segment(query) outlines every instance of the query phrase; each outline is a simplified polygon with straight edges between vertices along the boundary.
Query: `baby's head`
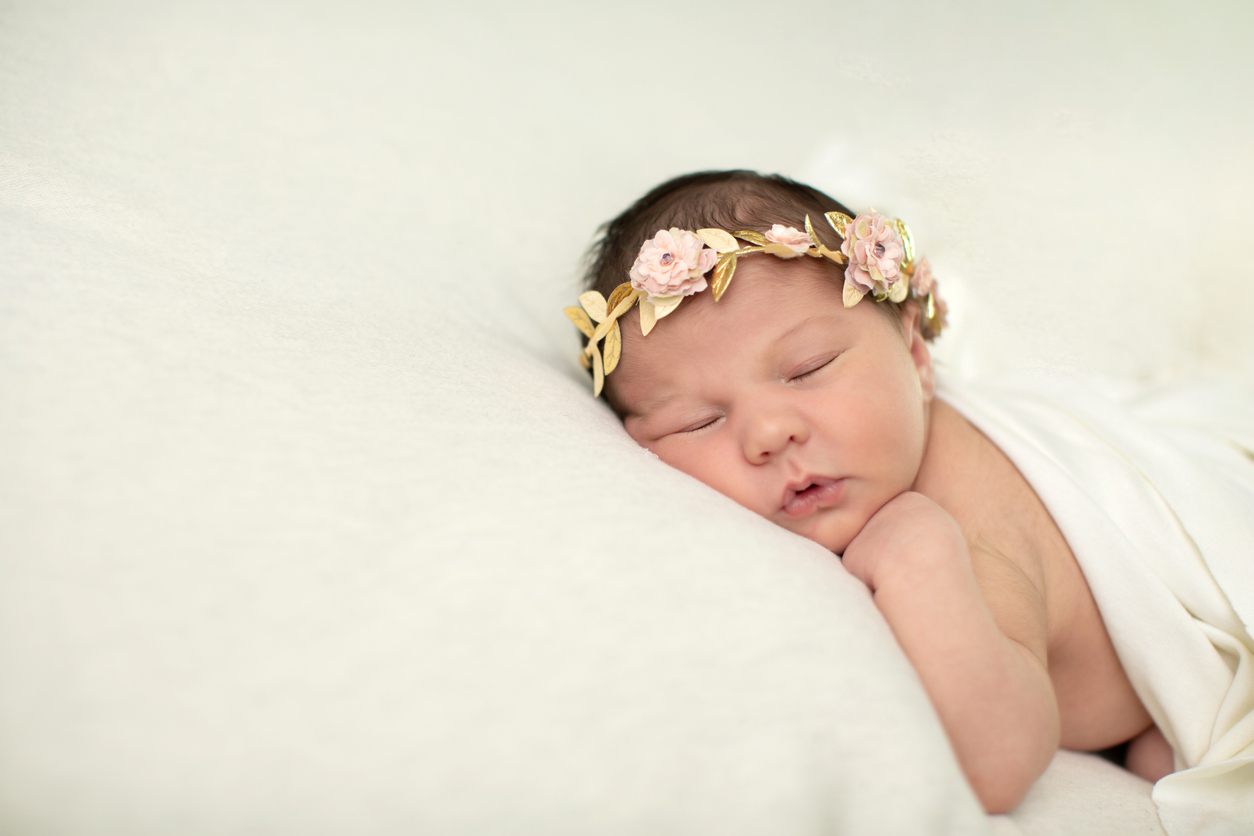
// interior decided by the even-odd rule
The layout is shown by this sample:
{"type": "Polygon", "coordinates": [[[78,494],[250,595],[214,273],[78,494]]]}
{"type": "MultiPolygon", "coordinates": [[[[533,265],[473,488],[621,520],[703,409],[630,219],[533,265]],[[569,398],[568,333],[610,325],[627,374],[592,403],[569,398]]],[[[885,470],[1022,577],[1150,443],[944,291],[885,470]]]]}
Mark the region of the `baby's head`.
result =
{"type": "Polygon", "coordinates": [[[840,553],[877,510],[915,482],[925,449],[934,378],[926,342],[942,328],[944,312],[925,262],[915,262],[908,232],[902,224],[875,214],[857,216],[823,193],[790,180],[741,171],[693,174],[660,185],[607,226],[590,256],[589,290],[568,314],[591,339],[582,354],[631,437],[661,458],[765,517],[840,553]]]}

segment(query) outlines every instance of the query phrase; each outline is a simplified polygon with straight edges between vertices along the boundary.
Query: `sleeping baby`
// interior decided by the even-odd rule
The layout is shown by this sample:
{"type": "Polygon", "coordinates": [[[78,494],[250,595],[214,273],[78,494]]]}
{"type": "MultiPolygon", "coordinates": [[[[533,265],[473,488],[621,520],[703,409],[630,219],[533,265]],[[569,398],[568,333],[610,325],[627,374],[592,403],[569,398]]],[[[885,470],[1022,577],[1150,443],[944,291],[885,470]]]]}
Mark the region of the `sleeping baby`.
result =
{"type": "MultiPolygon", "coordinates": [[[[1060,747],[1095,752],[1126,743],[1126,768],[1150,781],[1211,762],[1236,764],[1222,773],[1242,791],[1253,788],[1254,724],[1250,636],[1225,586],[1201,562],[1206,602],[1182,602],[1176,589],[1172,614],[1223,632],[1232,648],[1205,638],[1230,678],[1199,744],[1173,705],[1198,700],[1193,690],[1176,697],[1135,651],[1137,626],[1107,631],[1120,598],[1144,579],[1125,582],[1118,567],[1091,570],[1086,560],[1147,560],[1135,538],[1151,536],[1197,550],[1196,538],[1174,510],[1161,537],[1142,527],[1138,509],[1116,520],[1119,547],[1097,546],[1094,557],[1078,561],[1078,541],[1106,525],[1048,501],[1068,454],[1040,455],[1050,442],[1075,451],[1078,469],[1097,467],[1100,444],[1064,428],[1053,442],[1014,436],[1053,404],[1006,407],[938,383],[928,347],[946,325],[946,308],[931,272],[902,222],[871,210],[854,213],[820,191],[781,177],[734,171],[685,175],[653,189],[607,226],[591,255],[587,290],[567,313],[586,338],[581,360],[632,438],[658,457],[777,524],[826,547],[867,588],[928,693],[967,778],[987,812],[1004,812],[1017,805],[1060,747]],[[1102,570],[1116,573],[1097,597],[1087,577],[1102,570]]],[[[1254,480],[1254,464],[1230,445],[1183,458],[1218,456],[1226,478],[1254,480]]],[[[1254,533],[1253,492],[1235,501],[1243,532],[1254,533]]],[[[1101,420],[1077,421],[1100,436],[1101,420]]],[[[1235,496],[1221,479],[1220,494],[1235,496]]]]}

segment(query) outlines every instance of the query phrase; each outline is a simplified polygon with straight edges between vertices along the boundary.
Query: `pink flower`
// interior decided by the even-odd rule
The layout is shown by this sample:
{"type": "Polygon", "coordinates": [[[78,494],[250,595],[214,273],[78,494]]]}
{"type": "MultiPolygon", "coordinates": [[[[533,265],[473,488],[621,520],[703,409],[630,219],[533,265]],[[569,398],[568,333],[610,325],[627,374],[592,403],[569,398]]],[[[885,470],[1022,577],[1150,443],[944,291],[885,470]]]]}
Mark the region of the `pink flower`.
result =
{"type": "Polygon", "coordinates": [[[844,277],[866,292],[887,293],[889,288],[898,279],[900,263],[904,255],[904,246],[900,236],[893,224],[885,216],[872,212],[859,215],[848,225],[847,234],[841,245],[841,251],[849,260],[844,277]]]}
{"type": "Polygon", "coordinates": [[[654,237],[643,244],[629,274],[632,288],[647,292],[652,302],[653,297],[689,296],[706,289],[707,283],[704,274],[714,267],[718,256],[714,250],[705,247],[704,242],[693,233],[675,228],[659,230],[654,237]]]}
{"type": "Polygon", "coordinates": [[[926,259],[921,259],[915,267],[911,282],[912,293],[916,298],[925,299],[930,294],[934,293],[936,289],[936,283],[931,270],[930,265],[926,259]]]}
{"type": "Polygon", "coordinates": [[[770,230],[765,233],[765,237],[768,241],[784,245],[798,255],[804,254],[813,245],[806,233],[791,227],[786,227],[780,224],[773,224],[770,230]]]}

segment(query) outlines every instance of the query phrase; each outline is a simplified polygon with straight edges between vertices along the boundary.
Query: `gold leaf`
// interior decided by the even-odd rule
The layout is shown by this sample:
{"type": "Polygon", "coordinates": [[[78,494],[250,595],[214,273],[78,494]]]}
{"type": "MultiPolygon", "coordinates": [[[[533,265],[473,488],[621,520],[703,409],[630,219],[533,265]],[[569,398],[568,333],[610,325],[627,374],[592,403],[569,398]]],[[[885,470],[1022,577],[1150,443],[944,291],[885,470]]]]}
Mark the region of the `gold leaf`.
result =
{"type": "Polygon", "coordinates": [[[594,330],[591,321],[586,313],[580,308],[571,306],[564,309],[564,311],[573,324],[586,336],[591,338],[594,330]]]}
{"type": "Polygon", "coordinates": [[[915,250],[912,235],[909,229],[905,223],[899,219],[894,218],[893,223],[901,238],[903,243],[904,255],[902,262],[902,267],[907,269],[913,266],[915,255],[915,250]]]}
{"type": "Polygon", "coordinates": [[[657,297],[654,304],[655,310],[655,316],[658,321],[676,310],[685,297],[681,295],[675,295],[667,297],[657,297]]]}
{"type": "Polygon", "coordinates": [[[643,335],[647,336],[656,323],[657,318],[655,305],[649,300],[647,296],[642,296],[639,301],[641,330],[643,335]]]}
{"type": "Polygon", "coordinates": [[[889,300],[895,303],[899,303],[905,300],[908,292],[909,277],[903,273],[890,289],[888,296],[889,300]]]}
{"type": "Polygon", "coordinates": [[[618,323],[614,322],[612,327],[606,336],[603,348],[604,375],[608,375],[617,367],[621,354],[621,330],[618,323]]]}
{"type": "Polygon", "coordinates": [[[739,230],[731,233],[736,237],[750,242],[759,246],[763,246],[768,242],[763,233],[750,230],[739,230]]]}
{"type": "Polygon", "coordinates": [[[836,251],[829,249],[824,246],[820,246],[820,254],[830,259],[839,264],[845,264],[847,260],[845,256],[840,251],[836,251]]]}
{"type": "Polygon", "coordinates": [[[844,284],[843,293],[843,304],[845,308],[850,308],[858,304],[866,293],[856,286],[852,281],[846,280],[844,284]]]}
{"type": "Polygon", "coordinates": [[[814,247],[821,252],[824,247],[824,245],[817,235],[811,222],[809,214],[805,215],[805,229],[814,247]]]}
{"type": "Polygon", "coordinates": [[[594,385],[594,397],[598,397],[601,393],[604,381],[604,375],[601,355],[596,351],[592,356],[593,363],[594,385]]]}
{"type": "Polygon", "coordinates": [[[825,213],[825,216],[832,228],[843,238],[849,237],[846,233],[849,225],[853,222],[853,218],[843,213],[833,211],[825,213]]]}
{"type": "Polygon", "coordinates": [[[608,318],[615,321],[629,310],[639,296],[643,295],[642,292],[631,289],[630,284],[626,284],[627,291],[617,303],[613,305],[608,318]]]}
{"type": "Polygon", "coordinates": [[[697,229],[697,234],[707,246],[719,253],[729,252],[738,248],[735,238],[724,230],[715,228],[697,229]]]}
{"type": "Polygon", "coordinates": [[[587,354],[581,351],[578,356],[579,362],[582,368],[587,369],[591,369],[591,362],[587,354]]]}
{"type": "Polygon", "coordinates": [[[613,320],[605,319],[599,323],[591,338],[591,342],[596,343],[603,339],[609,331],[612,326],[616,324],[613,320]]]}
{"type": "Polygon", "coordinates": [[[733,253],[719,259],[714,270],[711,288],[714,300],[719,301],[729,285],[736,267],[738,256],[733,253]]]}
{"type": "Polygon", "coordinates": [[[609,317],[614,318],[613,312],[621,301],[629,294],[633,293],[633,289],[630,282],[624,282],[616,287],[611,293],[607,302],[607,309],[611,312],[609,317]]]}
{"type": "Polygon", "coordinates": [[[784,244],[776,242],[770,242],[763,247],[762,251],[785,259],[799,256],[800,254],[784,244]]]}
{"type": "Polygon", "coordinates": [[[600,293],[594,290],[590,290],[585,292],[579,296],[579,301],[591,317],[593,321],[600,323],[605,319],[607,311],[606,306],[606,301],[600,293]]]}

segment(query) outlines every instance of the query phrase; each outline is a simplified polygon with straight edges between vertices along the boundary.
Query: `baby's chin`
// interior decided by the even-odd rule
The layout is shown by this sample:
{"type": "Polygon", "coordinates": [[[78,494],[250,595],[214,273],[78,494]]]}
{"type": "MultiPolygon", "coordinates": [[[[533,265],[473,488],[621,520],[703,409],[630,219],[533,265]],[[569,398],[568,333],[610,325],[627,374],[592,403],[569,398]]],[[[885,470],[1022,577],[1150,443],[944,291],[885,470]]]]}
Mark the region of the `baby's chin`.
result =
{"type": "Polygon", "coordinates": [[[850,531],[851,526],[847,520],[826,519],[816,519],[811,526],[798,527],[786,525],[782,526],[820,545],[840,557],[860,531],[860,525],[854,530],[850,531]]]}

